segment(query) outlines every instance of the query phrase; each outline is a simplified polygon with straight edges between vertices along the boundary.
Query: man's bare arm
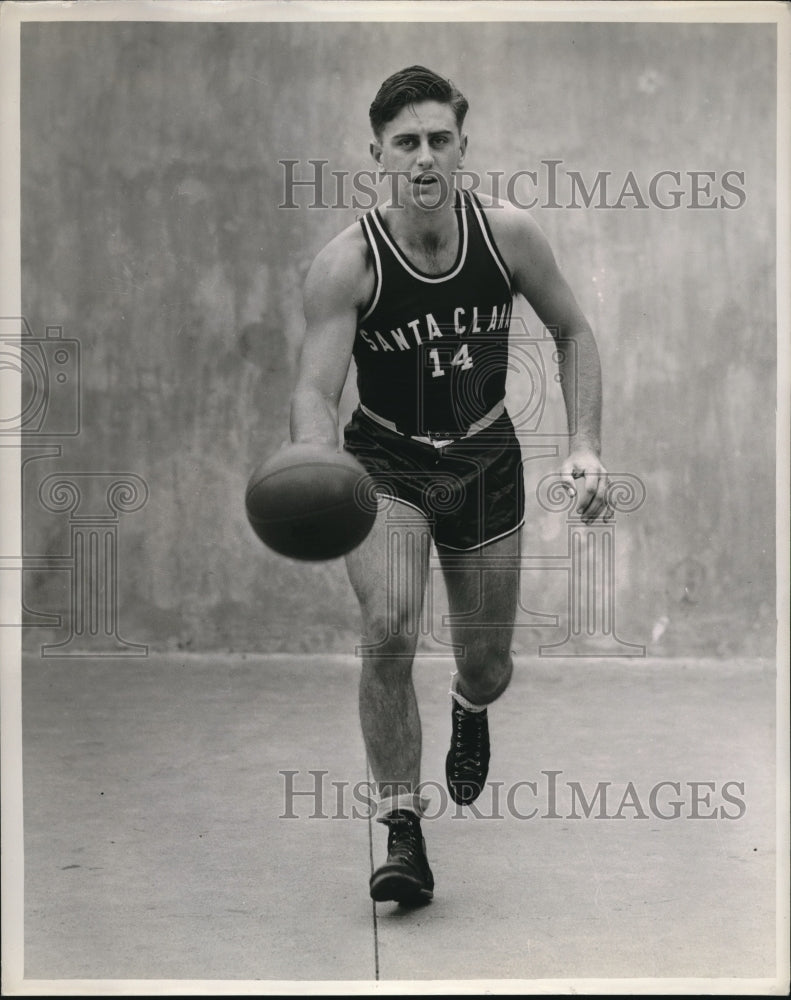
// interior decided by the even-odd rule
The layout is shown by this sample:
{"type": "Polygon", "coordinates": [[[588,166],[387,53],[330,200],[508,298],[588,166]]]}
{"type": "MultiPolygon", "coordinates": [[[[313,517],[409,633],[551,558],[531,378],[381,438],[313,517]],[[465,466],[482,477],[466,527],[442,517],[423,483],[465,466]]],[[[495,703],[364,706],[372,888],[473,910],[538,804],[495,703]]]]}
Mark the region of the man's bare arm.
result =
{"type": "Polygon", "coordinates": [[[519,290],[528,300],[538,316],[555,338],[575,343],[575,358],[568,352],[564,353],[559,364],[570,431],[574,428],[570,440],[570,452],[585,447],[600,456],[601,445],[602,380],[599,354],[591,327],[576,301],[572,291],[557,265],[550,247],[540,230],[531,228],[528,232],[529,248],[515,276],[519,290]]]}
{"type": "MultiPolygon", "coordinates": [[[[561,477],[579,496],[578,511],[585,521],[592,521],[603,512],[606,519],[610,513],[606,505],[607,475],[601,460],[602,383],[600,357],[592,330],[559,268],[546,238],[538,226],[527,214],[508,206],[499,225],[498,242],[502,240],[517,291],[524,295],[542,322],[557,339],[574,342],[575,352],[564,352],[559,366],[570,433],[569,453],[561,468],[561,477]]],[[[493,211],[488,217],[498,216],[493,211]]]]}
{"type": "Polygon", "coordinates": [[[317,255],[306,278],[304,296],[306,331],[301,353],[298,379],[292,396],[290,424],[292,442],[307,442],[325,444],[333,448],[338,448],[338,405],[349,368],[356,329],[358,307],[365,298],[367,279],[364,254],[358,241],[347,232],[334,240],[317,255]]]}

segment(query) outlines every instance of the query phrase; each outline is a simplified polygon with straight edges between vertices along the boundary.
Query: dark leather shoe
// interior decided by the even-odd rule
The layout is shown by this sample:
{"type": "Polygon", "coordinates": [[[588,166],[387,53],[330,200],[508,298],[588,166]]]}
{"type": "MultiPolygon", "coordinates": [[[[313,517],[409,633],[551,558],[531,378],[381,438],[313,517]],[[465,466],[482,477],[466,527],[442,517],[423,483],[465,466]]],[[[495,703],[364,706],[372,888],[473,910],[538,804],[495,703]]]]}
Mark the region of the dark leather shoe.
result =
{"type": "Polygon", "coordinates": [[[487,711],[469,712],[453,698],[452,707],[452,725],[451,744],[446,759],[446,781],[452,800],[458,804],[466,805],[472,803],[482,792],[488,773],[490,754],[490,748],[487,711]]]}
{"type": "Polygon", "coordinates": [[[422,836],[419,818],[413,813],[405,810],[394,812],[388,819],[388,853],[386,862],[373,873],[370,880],[370,896],[378,902],[391,900],[403,903],[415,903],[433,898],[434,879],[426,855],[425,841],[422,836]]]}

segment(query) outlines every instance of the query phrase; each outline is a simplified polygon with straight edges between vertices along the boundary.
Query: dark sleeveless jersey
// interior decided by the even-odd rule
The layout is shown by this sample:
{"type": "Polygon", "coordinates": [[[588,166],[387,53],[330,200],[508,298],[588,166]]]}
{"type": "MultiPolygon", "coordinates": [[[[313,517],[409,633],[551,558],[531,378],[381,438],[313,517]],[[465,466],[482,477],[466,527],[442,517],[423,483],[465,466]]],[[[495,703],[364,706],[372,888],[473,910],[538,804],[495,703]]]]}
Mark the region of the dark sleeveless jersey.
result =
{"type": "Polygon", "coordinates": [[[353,351],[357,369],[358,390],[361,403],[376,414],[394,423],[400,432],[411,435],[462,435],[504,398],[512,301],[511,275],[498,251],[478,200],[470,192],[457,192],[455,209],[459,230],[459,249],[452,269],[441,275],[428,275],[409,262],[388,232],[382,215],[377,208],[360,219],[373,259],[376,285],[370,302],[359,318],[353,351]]]}

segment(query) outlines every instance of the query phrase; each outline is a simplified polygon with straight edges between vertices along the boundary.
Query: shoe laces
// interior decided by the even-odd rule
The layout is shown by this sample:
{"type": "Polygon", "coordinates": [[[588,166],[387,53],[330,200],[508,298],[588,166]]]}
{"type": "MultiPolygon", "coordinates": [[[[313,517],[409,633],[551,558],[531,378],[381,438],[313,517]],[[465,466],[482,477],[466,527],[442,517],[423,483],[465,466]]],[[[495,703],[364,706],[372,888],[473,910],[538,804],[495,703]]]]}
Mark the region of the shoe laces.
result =
{"type": "Polygon", "coordinates": [[[389,828],[388,845],[388,855],[401,857],[413,855],[419,850],[420,836],[418,823],[403,815],[395,813],[388,824],[389,828]]]}
{"type": "Polygon", "coordinates": [[[454,745],[456,752],[454,756],[454,771],[457,775],[466,770],[476,770],[480,767],[483,751],[484,723],[486,719],[486,711],[476,712],[469,712],[457,703],[454,707],[454,745]]]}

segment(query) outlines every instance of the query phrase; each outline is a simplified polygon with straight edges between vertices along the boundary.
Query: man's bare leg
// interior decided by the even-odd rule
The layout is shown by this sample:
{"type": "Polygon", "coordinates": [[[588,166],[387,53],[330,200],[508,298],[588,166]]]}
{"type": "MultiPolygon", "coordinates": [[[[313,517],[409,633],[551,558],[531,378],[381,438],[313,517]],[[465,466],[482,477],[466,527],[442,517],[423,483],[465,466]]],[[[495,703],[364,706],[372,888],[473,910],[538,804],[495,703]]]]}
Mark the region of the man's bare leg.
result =
{"type": "Polygon", "coordinates": [[[369,761],[381,797],[415,792],[420,781],[421,726],[412,678],[412,671],[427,576],[430,541],[427,521],[419,512],[406,505],[394,502],[379,513],[371,533],[360,546],[347,556],[347,568],[351,582],[359,601],[362,615],[362,666],[359,690],[360,721],[369,761]]]}
{"type": "Polygon", "coordinates": [[[372,530],[362,545],[347,556],[347,570],[361,607],[363,628],[362,663],[359,690],[359,710],[364,741],[379,796],[379,819],[388,825],[388,853],[386,862],[373,872],[370,883],[371,896],[379,901],[415,902],[433,897],[433,877],[428,864],[420,824],[423,806],[419,793],[422,742],[420,718],[412,677],[412,671],[428,569],[430,538],[425,517],[408,506],[395,502],[389,509],[381,510],[372,530]]]}
{"type": "Polygon", "coordinates": [[[486,705],[497,699],[508,686],[513,670],[511,648],[519,589],[520,530],[478,550],[462,553],[439,550],[448,596],[452,642],[462,647],[455,658],[459,676],[458,691],[475,705],[486,705]]]}
{"type": "Polygon", "coordinates": [[[456,655],[457,672],[452,681],[453,704],[451,745],[446,762],[446,776],[450,793],[456,803],[469,804],[481,793],[488,772],[489,758],[488,716],[485,708],[504,692],[511,680],[513,669],[511,648],[519,588],[520,531],[467,554],[439,551],[448,594],[452,641],[460,647],[456,655]]]}

